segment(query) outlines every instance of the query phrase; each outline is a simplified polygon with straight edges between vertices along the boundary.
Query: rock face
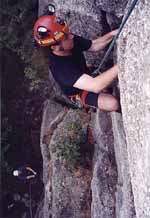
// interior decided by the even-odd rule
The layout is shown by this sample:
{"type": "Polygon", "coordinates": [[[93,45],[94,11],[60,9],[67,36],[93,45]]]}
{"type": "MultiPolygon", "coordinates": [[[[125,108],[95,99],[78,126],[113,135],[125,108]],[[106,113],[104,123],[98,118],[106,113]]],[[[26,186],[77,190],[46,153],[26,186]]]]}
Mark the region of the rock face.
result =
{"type": "MultiPolygon", "coordinates": [[[[138,3],[125,28],[123,31],[118,43],[117,55],[119,68],[119,83],[121,95],[122,115],[117,113],[106,113],[97,111],[92,117],[90,125],[87,117],[84,121],[81,117],[81,112],[69,110],[65,111],[63,107],[55,104],[54,102],[48,101],[44,109],[41,137],[41,147],[43,158],[43,173],[45,188],[45,196],[42,217],[46,218],[50,217],[55,218],[138,218],[150,218],[150,136],[149,132],[150,122],[150,58],[149,60],[150,52],[150,4],[149,0],[143,0],[138,3]],[[79,137],[83,144],[88,146],[86,133],[89,125],[92,127],[95,141],[95,149],[93,157],[93,166],[90,159],[85,167],[81,165],[74,169],[69,169],[70,163],[64,160],[63,151],[60,156],[60,146],[74,144],[73,140],[66,145],[66,141],[65,136],[79,138],[74,131],[70,133],[67,127],[70,122],[81,124],[80,125],[85,137],[79,137]],[[90,164],[93,168],[89,168],[90,164]]],[[[53,3],[56,5],[57,13],[67,19],[73,32],[88,38],[94,38],[118,26],[120,20],[124,13],[127,1],[119,0],[108,1],[100,0],[93,1],[65,0],[54,0],[49,2],[48,0],[39,0],[39,14],[41,14],[46,4],[53,3]]],[[[87,54],[87,62],[91,64],[97,65],[101,56],[95,56],[87,54]]],[[[83,118],[89,115],[82,114],[83,118]]],[[[132,2],[128,1],[128,5],[132,2]]]]}
{"type": "Polygon", "coordinates": [[[71,217],[78,218],[90,218],[91,198],[91,189],[90,187],[92,175],[92,158],[91,154],[93,149],[93,145],[89,144],[88,147],[88,140],[87,136],[88,130],[89,116],[85,113],[80,111],[66,110],[58,111],[54,112],[54,103],[48,100],[46,105],[45,103],[41,135],[41,148],[43,156],[44,163],[43,164],[43,179],[45,186],[45,193],[43,209],[43,216],[41,217],[48,218],[46,217],[61,218],[71,217]],[[52,122],[50,115],[57,116],[52,122]]]}
{"type": "Polygon", "coordinates": [[[126,140],[123,123],[121,115],[116,113],[112,113],[111,115],[113,131],[114,139],[114,144],[115,156],[117,167],[117,171],[118,171],[117,175],[116,192],[116,209],[116,218],[131,218],[135,217],[135,212],[133,195],[132,190],[131,179],[129,169],[129,165],[127,149],[126,140]]]}
{"type": "Polygon", "coordinates": [[[136,213],[137,218],[146,218],[150,217],[150,131],[149,133],[150,125],[150,40],[150,22],[149,24],[150,16],[150,1],[146,0],[147,1],[139,1],[139,2],[123,32],[123,33],[119,41],[118,52],[118,59],[120,70],[119,76],[121,95],[121,100],[123,115],[123,122],[125,130],[127,143],[127,149],[129,168],[134,198],[135,207],[136,213]]]}
{"type": "Polygon", "coordinates": [[[94,134],[97,143],[95,146],[95,150],[93,162],[94,164],[93,172],[93,176],[91,185],[92,191],[92,197],[91,216],[92,218],[107,217],[115,217],[115,211],[116,203],[115,196],[117,180],[117,169],[114,151],[114,141],[112,129],[111,119],[110,114],[109,114],[102,112],[97,112],[96,121],[94,124],[95,129],[94,134]]]}
{"type": "Polygon", "coordinates": [[[84,164],[80,163],[81,157],[77,155],[78,150],[78,146],[85,151],[83,153],[88,152],[87,141],[87,125],[88,125],[86,117],[83,113],[78,113],[75,111],[70,110],[66,115],[62,123],[58,127],[53,136],[49,148],[51,153],[52,173],[51,181],[52,189],[52,217],[59,218],[73,217],[76,218],[80,217],[85,218],[89,218],[90,216],[91,193],[90,190],[91,177],[92,173],[91,169],[92,163],[90,162],[86,163],[86,157],[82,157],[84,160],[84,164]],[[75,168],[71,165],[74,165],[74,161],[78,161],[75,168]],[[67,152],[69,153],[69,157],[67,159],[67,152]],[[84,143],[86,146],[85,148],[84,143]],[[71,150],[74,149],[74,151],[71,150]]]}

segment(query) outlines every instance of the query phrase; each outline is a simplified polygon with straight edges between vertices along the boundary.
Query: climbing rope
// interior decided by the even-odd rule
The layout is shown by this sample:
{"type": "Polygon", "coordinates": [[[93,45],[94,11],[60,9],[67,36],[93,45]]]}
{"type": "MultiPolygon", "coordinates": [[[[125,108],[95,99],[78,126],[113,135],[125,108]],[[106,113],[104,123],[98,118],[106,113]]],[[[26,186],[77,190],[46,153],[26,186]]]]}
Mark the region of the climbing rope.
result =
{"type": "Polygon", "coordinates": [[[135,6],[138,1],[139,0],[134,0],[131,2],[131,6],[130,6],[128,11],[126,15],[124,17],[121,23],[117,33],[114,37],[109,47],[100,63],[100,64],[97,69],[93,72],[93,75],[99,74],[102,66],[108,57],[114,46],[123,28],[126,23],[132,12],[135,7],[135,6]]]}

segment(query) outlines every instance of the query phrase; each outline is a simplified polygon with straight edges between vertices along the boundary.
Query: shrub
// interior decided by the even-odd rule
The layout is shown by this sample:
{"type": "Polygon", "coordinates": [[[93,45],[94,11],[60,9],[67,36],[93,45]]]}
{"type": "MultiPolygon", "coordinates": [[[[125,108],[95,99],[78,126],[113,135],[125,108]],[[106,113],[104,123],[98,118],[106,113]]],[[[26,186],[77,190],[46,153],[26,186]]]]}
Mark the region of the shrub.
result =
{"type": "Polygon", "coordinates": [[[53,148],[53,152],[56,152],[59,159],[67,163],[68,167],[72,169],[78,167],[78,166],[83,164],[83,160],[81,150],[82,144],[86,142],[86,135],[80,123],[78,122],[72,122],[68,124],[67,125],[66,130],[67,134],[65,134],[59,138],[57,142],[53,148]]]}

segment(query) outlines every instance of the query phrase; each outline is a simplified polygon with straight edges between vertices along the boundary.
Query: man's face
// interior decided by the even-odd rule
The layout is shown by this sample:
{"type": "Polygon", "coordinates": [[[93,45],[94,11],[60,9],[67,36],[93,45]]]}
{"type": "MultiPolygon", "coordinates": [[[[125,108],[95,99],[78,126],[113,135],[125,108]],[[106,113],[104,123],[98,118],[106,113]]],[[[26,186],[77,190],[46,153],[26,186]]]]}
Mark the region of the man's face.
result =
{"type": "Polygon", "coordinates": [[[65,35],[65,39],[62,41],[61,42],[61,46],[65,51],[69,50],[68,51],[72,49],[74,46],[74,35],[70,33],[69,33],[65,35]]]}

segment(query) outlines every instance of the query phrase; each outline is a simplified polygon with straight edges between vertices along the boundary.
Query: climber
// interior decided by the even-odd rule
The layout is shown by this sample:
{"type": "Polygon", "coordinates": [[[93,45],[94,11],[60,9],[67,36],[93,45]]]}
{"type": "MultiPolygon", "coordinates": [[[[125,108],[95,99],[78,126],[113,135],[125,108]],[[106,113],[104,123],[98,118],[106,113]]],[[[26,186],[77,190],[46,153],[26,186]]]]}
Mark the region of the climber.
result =
{"type": "Polygon", "coordinates": [[[89,40],[71,33],[68,26],[66,22],[53,14],[48,15],[44,15],[38,18],[34,26],[34,38],[36,42],[39,46],[49,46],[49,66],[51,70],[53,76],[56,81],[66,96],[70,99],[75,102],[80,101],[83,106],[87,106],[96,107],[104,111],[117,111],[119,108],[119,102],[113,95],[103,91],[105,89],[117,78],[118,68],[116,64],[111,68],[96,77],[92,77],[86,64],[85,58],[82,51],[98,52],[105,48],[111,41],[116,34],[117,30],[112,31],[94,40],[89,40]]]}
{"type": "Polygon", "coordinates": [[[35,178],[37,174],[31,167],[27,166],[22,166],[24,167],[19,167],[18,169],[13,171],[13,175],[19,179],[23,181],[29,180],[35,178]]]}

